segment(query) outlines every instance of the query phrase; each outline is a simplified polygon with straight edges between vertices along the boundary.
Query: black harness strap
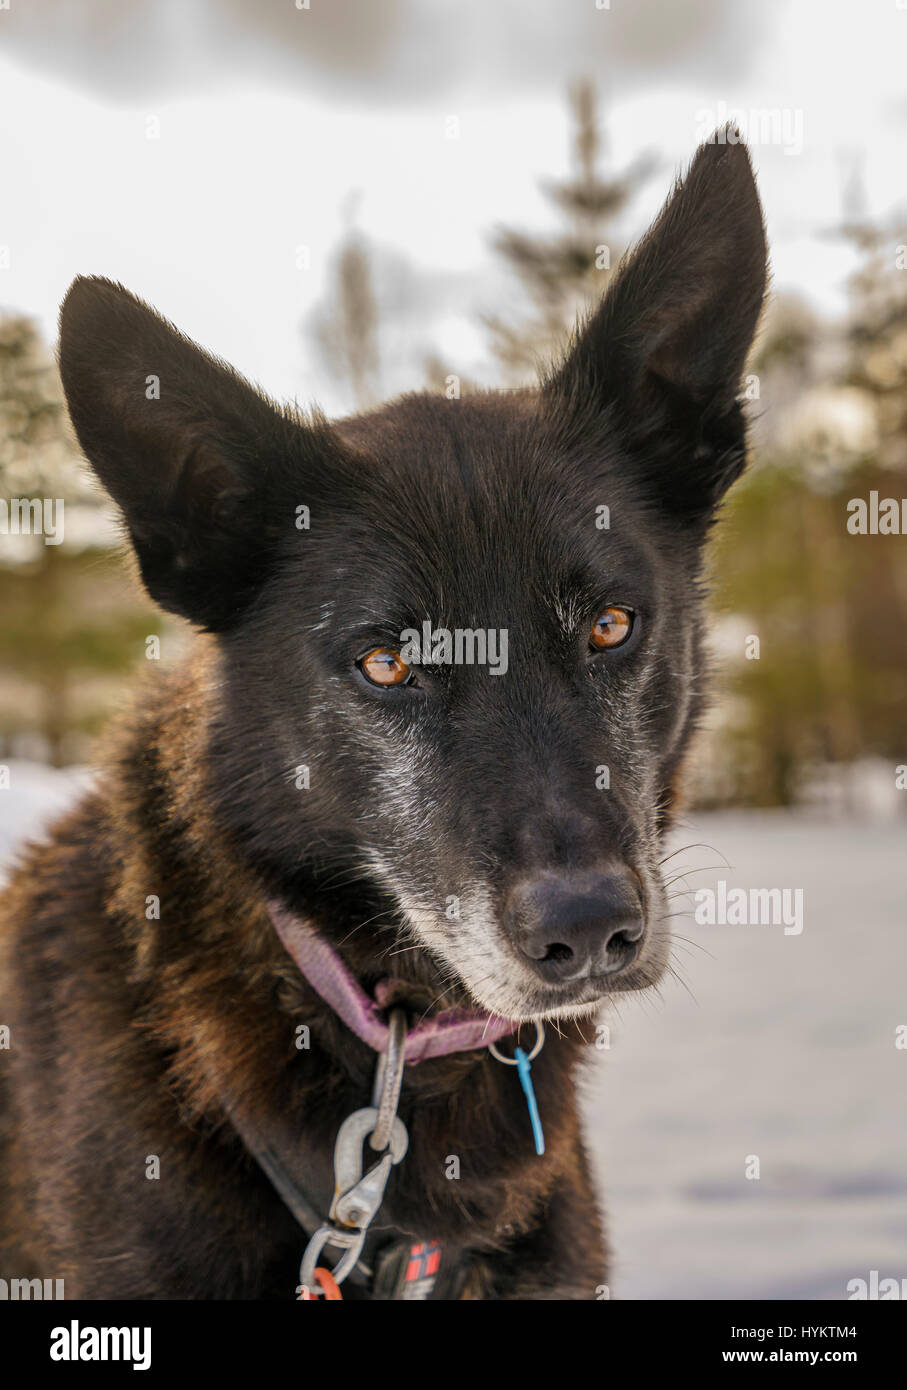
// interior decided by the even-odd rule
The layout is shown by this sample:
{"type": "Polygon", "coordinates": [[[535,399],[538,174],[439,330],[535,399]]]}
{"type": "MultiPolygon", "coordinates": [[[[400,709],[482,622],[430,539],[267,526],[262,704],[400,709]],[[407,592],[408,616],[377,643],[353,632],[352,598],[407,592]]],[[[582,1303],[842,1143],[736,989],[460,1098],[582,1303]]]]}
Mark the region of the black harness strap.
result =
{"type": "MultiPolygon", "coordinates": [[[[468,1257],[454,1257],[437,1242],[416,1242],[410,1237],[398,1237],[383,1244],[374,1256],[374,1269],[360,1258],[347,1276],[351,1284],[368,1291],[372,1299],[382,1301],[456,1300],[460,1298],[469,1273],[470,1261],[468,1257]]],[[[298,1183],[288,1172],[273,1143],[266,1139],[252,1121],[234,1106],[226,1108],[229,1118],[247,1153],[254,1159],[306,1236],[310,1238],[324,1224],[318,1212],[298,1183]]]]}
{"type": "MultiPolygon", "coordinates": [[[[236,1107],[228,1107],[228,1115],[247,1152],[253,1157],[305,1234],[310,1238],[323,1224],[322,1219],[295,1179],[290,1176],[271,1142],[266,1139],[248,1117],[241,1114],[236,1107]]],[[[349,1281],[359,1287],[369,1287],[372,1276],[372,1270],[360,1259],[348,1275],[349,1281]]]]}

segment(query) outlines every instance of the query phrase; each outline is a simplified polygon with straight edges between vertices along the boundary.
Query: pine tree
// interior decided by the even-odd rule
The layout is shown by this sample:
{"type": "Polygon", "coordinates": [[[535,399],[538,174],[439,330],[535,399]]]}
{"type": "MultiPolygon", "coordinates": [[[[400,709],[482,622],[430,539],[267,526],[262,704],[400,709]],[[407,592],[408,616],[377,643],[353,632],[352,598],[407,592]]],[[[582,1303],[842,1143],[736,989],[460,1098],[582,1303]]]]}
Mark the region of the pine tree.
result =
{"type": "Polygon", "coordinates": [[[90,480],[69,424],[61,382],[50,350],[33,321],[18,314],[0,319],[0,491],[6,524],[0,537],[0,670],[0,754],[43,757],[57,765],[87,756],[87,737],[97,730],[120,694],[118,676],[139,658],[145,635],[161,633],[161,618],[130,584],[124,585],[123,564],[111,549],[117,538],[109,503],[90,480]],[[24,528],[14,503],[24,501],[42,507],[49,500],[55,525],[63,524],[62,544],[47,544],[44,534],[34,532],[36,517],[30,511],[24,528]]]}
{"type": "Polygon", "coordinates": [[[496,316],[488,319],[494,353],[502,365],[509,384],[520,385],[532,379],[539,363],[552,359],[580,313],[597,304],[619,259],[612,244],[615,222],[655,165],[650,155],[637,158],[622,174],[603,174],[599,168],[606,141],[599,122],[597,93],[594,83],[581,80],[569,92],[573,126],[573,172],[564,182],[547,181],[541,187],[568,223],[563,231],[551,236],[535,236],[507,227],[496,232],[492,245],[516,275],[533,307],[533,317],[513,325],[496,316]]]}

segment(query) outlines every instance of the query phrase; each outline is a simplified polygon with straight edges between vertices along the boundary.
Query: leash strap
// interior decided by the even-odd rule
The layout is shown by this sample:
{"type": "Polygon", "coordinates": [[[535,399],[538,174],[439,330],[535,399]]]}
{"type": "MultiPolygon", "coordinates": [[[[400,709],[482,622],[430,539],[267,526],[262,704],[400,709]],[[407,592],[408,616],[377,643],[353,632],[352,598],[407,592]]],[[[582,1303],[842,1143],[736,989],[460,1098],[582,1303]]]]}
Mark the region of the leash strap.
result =
{"type": "MultiPolygon", "coordinates": [[[[230,1120],[248,1153],[253,1157],[270,1182],[275,1191],[298,1223],[306,1237],[310,1239],[322,1224],[322,1219],[295,1179],[291,1177],[274,1147],[261,1133],[248,1116],[241,1113],[237,1107],[229,1107],[228,1112],[230,1120]]],[[[347,1276],[352,1284],[365,1288],[371,1283],[372,1269],[359,1257],[349,1270],[347,1276]]],[[[308,1296],[318,1298],[317,1293],[308,1296]]]]}

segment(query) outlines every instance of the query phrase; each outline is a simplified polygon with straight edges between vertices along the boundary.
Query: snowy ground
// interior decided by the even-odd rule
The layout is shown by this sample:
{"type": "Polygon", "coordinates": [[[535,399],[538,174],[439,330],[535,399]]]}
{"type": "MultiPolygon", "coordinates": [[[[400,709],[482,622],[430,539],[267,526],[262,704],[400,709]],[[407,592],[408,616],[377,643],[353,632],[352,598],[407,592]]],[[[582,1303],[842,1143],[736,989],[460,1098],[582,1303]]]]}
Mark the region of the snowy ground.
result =
{"type": "Polygon", "coordinates": [[[9,786],[0,789],[0,882],[18,843],[23,839],[40,837],[42,828],[70,805],[83,787],[89,785],[92,775],[83,769],[58,770],[36,763],[14,760],[3,765],[9,768],[9,786]]]}
{"type": "MultiPolygon", "coordinates": [[[[704,842],[669,861],[691,889],[717,885],[804,889],[804,930],[787,936],[782,926],[707,926],[676,918],[675,962],[690,991],[675,979],[665,980],[661,999],[629,999],[612,1022],[611,1049],[591,1052],[584,1085],[588,1126],[607,1207],[614,1258],[612,1293],[619,1298],[844,1298],[848,1281],[879,1270],[881,1277],[907,1278],[907,1051],[895,1048],[896,1027],[907,1024],[907,820],[845,823],[792,815],[750,813],[697,817],[675,840],[676,846],[704,842]],[[746,1178],[748,1156],[759,1158],[760,1178],[746,1178]]],[[[13,763],[10,789],[0,792],[0,859],[73,796],[86,777],[13,763]]]]}
{"type": "Polygon", "coordinates": [[[669,979],[661,1002],[627,1002],[615,1027],[611,1050],[597,1054],[587,1082],[587,1114],[615,1252],[612,1293],[622,1298],[843,1298],[848,1281],[879,1270],[882,1277],[907,1278],[907,1050],[896,1049],[896,1026],[907,1025],[907,822],[829,823],[778,813],[699,816],[675,843],[709,842],[669,862],[718,866],[723,855],[734,867],[687,875],[690,886],[792,887],[804,889],[804,929],[798,937],[774,926],[699,926],[689,916],[672,924],[691,945],[678,943],[674,954],[691,992],[669,979]],[[744,1176],[749,1154],[761,1161],[758,1181],[744,1176]]]}

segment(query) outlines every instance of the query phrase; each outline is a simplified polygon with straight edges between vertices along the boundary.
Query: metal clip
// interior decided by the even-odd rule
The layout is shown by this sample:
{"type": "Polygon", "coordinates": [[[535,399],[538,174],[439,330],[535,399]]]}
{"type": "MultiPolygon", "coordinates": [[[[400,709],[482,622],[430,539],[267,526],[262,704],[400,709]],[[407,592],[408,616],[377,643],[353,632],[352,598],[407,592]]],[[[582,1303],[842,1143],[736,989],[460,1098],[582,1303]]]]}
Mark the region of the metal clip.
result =
{"type": "Polygon", "coordinates": [[[323,1248],[329,1244],[344,1250],[344,1254],[331,1272],[337,1284],[343,1283],[359,1260],[370,1224],[381,1205],[392,1167],[404,1158],[408,1145],[408,1132],[396,1113],[404,1064],[405,1016],[401,1010],[395,1010],[390,1019],[390,1047],[379,1061],[375,1083],[375,1105],[355,1111],[342,1123],[335,1142],[334,1159],[335,1189],[328,1220],[312,1235],[304,1253],[300,1270],[300,1284],[310,1291],[316,1289],[315,1270],[323,1248]],[[363,1173],[363,1143],[370,1137],[372,1147],[383,1155],[367,1172],[363,1173]]]}

